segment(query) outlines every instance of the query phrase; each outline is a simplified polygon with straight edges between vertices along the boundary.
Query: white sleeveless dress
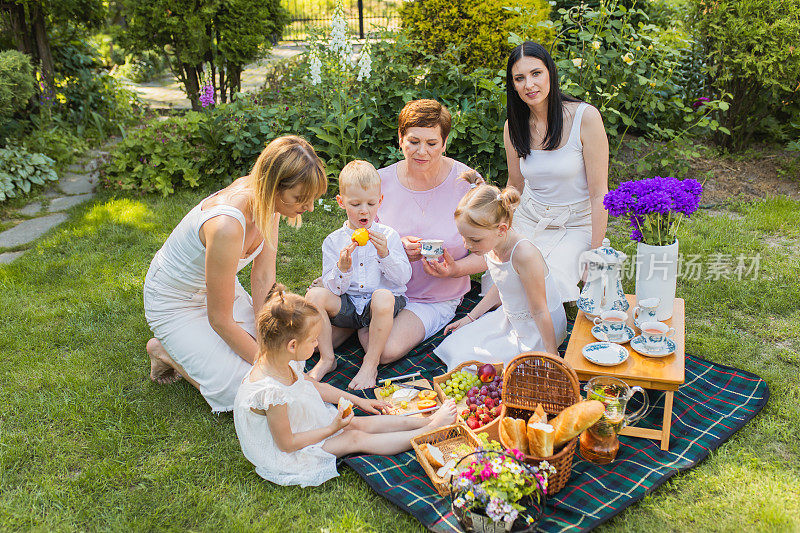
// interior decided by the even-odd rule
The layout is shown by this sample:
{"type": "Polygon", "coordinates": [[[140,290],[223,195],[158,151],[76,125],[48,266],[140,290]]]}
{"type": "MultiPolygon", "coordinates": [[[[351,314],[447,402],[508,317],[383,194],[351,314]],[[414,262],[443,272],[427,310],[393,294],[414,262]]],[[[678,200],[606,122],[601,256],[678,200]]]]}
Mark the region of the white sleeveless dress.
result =
{"type": "MultiPolygon", "coordinates": [[[[290,364],[297,377],[297,381],[288,387],[269,376],[251,383],[249,376],[244,379],[236,396],[234,410],[235,429],[244,455],[256,468],[256,473],[263,478],[280,485],[316,486],[339,475],[336,469],[336,456],[321,449],[327,439],[293,452],[283,452],[277,446],[271,433],[266,416],[254,413],[250,408],[265,410],[274,405],[286,404],[291,428],[294,433],[309,431],[321,428],[330,424],[338,413],[336,406],[325,403],[312,383],[304,378],[303,371],[304,363],[292,360],[290,364]]],[[[328,438],[339,434],[341,430],[328,438]]]]}
{"type": "MultiPolygon", "coordinates": [[[[484,255],[492,278],[498,289],[502,305],[497,309],[483,315],[473,322],[461,327],[447,336],[434,352],[447,366],[448,372],[461,363],[472,360],[507,363],[522,352],[529,351],[544,351],[545,347],[536,323],[531,315],[524,287],[521,278],[513,266],[513,254],[520,242],[530,240],[521,238],[512,250],[508,261],[500,262],[491,258],[489,254],[484,255]]],[[[566,338],[567,323],[562,300],[550,268],[544,280],[547,303],[555,333],[556,347],[566,338]]]]}
{"type": "Polygon", "coordinates": [[[577,300],[579,293],[577,285],[582,274],[579,268],[579,258],[582,252],[589,250],[591,243],[591,207],[580,133],[582,115],[589,104],[581,103],[577,108],[567,143],[556,150],[532,150],[528,156],[520,159],[520,169],[525,181],[520,203],[514,214],[512,227],[533,242],[541,251],[556,280],[562,298],[565,302],[577,300]]]}
{"type": "MultiPolygon", "coordinates": [[[[206,221],[217,216],[231,216],[246,228],[245,217],[239,209],[224,204],[202,209],[204,200],[188,213],[175,228],[152,260],[144,285],[144,307],[146,320],[155,337],[160,341],[172,359],[183,367],[190,377],[198,383],[200,391],[214,412],[232,411],[236,393],[243,378],[252,367],[248,362],[239,357],[211,327],[208,320],[207,293],[205,275],[205,248],[199,237],[199,230],[206,221]]],[[[251,297],[236,278],[233,306],[233,319],[246,331],[255,338],[255,321],[251,297]]],[[[262,251],[263,243],[247,258],[239,260],[237,272],[249,264],[262,251]]]]}

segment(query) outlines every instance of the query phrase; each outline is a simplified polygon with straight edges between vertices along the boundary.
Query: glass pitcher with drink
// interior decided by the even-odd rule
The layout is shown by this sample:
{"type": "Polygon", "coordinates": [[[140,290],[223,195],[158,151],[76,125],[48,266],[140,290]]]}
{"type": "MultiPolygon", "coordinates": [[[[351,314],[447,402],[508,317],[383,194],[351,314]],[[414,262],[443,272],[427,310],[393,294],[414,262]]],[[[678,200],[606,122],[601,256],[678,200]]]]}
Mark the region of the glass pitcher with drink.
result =
{"type": "Polygon", "coordinates": [[[618,434],[624,427],[637,421],[645,415],[649,407],[648,395],[640,386],[631,387],[621,380],[610,376],[598,376],[589,380],[585,386],[587,400],[599,400],[605,405],[605,413],[599,421],[581,434],[580,439],[580,452],[583,458],[596,464],[606,464],[612,462],[616,457],[619,447],[618,434]],[[640,409],[628,415],[625,414],[628,401],[637,392],[641,392],[643,399],[643,403],[640,409]]]}

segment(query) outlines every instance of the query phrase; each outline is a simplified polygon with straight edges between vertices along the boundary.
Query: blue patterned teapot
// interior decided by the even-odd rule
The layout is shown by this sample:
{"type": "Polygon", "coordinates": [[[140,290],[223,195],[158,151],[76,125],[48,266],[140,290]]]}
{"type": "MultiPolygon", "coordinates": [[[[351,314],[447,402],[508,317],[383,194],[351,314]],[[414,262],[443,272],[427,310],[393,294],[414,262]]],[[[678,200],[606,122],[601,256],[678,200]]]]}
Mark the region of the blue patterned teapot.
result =
{"type": "Polygon", "coordinates": [[[629,304],[624,293],[621,280],[621,272],[623,264],[627,258],[626,254],[611,247],[609,239],[605,238],[600,247],[583,253],[580,258],[580,269],[586,269],[587,277],[577,303],[578,308],[588,315],[595,316],[607,310],[616,310],[628,312],[629,304]]]}

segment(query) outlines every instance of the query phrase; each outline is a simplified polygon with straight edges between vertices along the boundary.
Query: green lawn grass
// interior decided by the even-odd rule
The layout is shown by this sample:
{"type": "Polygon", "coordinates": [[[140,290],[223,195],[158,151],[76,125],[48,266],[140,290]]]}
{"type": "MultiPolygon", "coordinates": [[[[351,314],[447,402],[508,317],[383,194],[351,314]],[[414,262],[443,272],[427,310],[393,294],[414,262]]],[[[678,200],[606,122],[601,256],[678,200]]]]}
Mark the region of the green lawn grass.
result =
{"type": "MultiPolygon", "coordinates": [[[[170,198],[100,195],[93,203],[73,208],[71,220],[52,232],[15,263],[0,267],[0,376],[0,530],[378,531],[419,531],[420,524],[378,496],[350,469],[342,466],[340,477],[314,489],[276,487],[260,479],[239,451],[231,415],[213,416],[200,394],[184,383],[161,387],[150,383],[144,345],[150,334],[143,317],[141,288],[149,261],[178,220],[202,197],[203,192],[182,192],[170,198]]],[[[681,251],[690,254],[762,254],[758,280],[680,280],[679,293],[687,302],[687,352],[754,372],[766,378],[773,395],[764,411],[697,468],[680,475],[600,529],[619,531],[670,530],[677,531],[800,530],[800,383],[797,376],[800,369],[800,203],[782,199],[738,205],[714,213],[700,212],[681,232],[681,251]]],[[[322,237],[341,224],[342,214],[316,209],[299,230],[282,228],[277,277],[295,291],[302,291],[320,270],[322,237]]],[[[610,229],[614,245],[625,246],[628,231],[621,222],[614,222],[610,229]]]]}

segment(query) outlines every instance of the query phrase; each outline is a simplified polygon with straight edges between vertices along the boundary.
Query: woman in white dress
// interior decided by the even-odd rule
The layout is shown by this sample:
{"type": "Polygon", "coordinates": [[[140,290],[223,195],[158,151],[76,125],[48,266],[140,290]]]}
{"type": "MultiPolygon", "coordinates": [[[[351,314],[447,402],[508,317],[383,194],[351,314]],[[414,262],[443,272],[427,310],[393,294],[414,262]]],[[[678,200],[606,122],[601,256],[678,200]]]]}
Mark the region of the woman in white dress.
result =
{"type": "Polygon", "coordinates": [[[564,301],[576,301],[579,294],[577,285],[583,273],[578,261],[582,252],[600,246],[605,235],[608,215],[602,200],[608,190],[608,142],[600,113],[596,108],[561,93],[555,64],[545,48],[536,43],[526,42],[512,50],[507,65],[507,120],[503,131],[509,175],[508,184],[522,193],[521,203],[514,216],[514,229],[532,241],[541,251],[557,279],[564,301]]]}
{"type": "Polygon", "coordinates": [[[464,317],[448,325],[444,331],[450,335],[433,351],[451,370],[459,364],[471,360],[507,363],[522,352],[534,350],[556,354],[557,347],[566,336],[566,317],[553,274],[536,246],[511,228],[515,208],[519,201],[519,192],[510,187],[501,192],[496,186],[481,185],[467,193],[455,212],[456,224],[469,252],[483,255],[494,283],[482,300],[464,317]],[[501,304],[498,309],[490,311],[501,304]]]}
{"type": "Polygon", "coordinates": [[[202,201],[189,212],[173,231],[151,262],[144,284],[144,306],[146,319],[154,335],[146,344],[151,364],[150,379],[162,385],[183,378],[199,389],[214,412],[231,411],[239,384],[252,366],[257,350],[255,338],[255,313],[260,309],[276,279],[278,222],[281,215],[294,219],[313,208],[313,202],[327,190],[327,180],[322,163],[309,143],[295,135],[274,139],[262,152],[250,173],[202,201]],[[252,262],[251,297],[238,281],[237,272],[252,262]]]}

